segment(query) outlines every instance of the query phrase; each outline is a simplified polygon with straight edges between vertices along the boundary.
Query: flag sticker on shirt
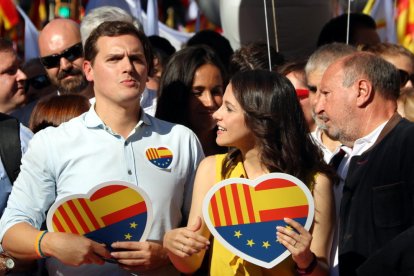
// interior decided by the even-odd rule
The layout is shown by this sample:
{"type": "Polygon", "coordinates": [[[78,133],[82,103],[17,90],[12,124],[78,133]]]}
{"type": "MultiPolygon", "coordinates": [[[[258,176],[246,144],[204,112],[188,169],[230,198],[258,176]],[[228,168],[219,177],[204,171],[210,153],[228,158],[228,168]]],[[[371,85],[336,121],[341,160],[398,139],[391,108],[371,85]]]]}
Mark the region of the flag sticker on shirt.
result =
{"type": "Polygon", "coordinates": [[[145,153],[147,158],[152,164],[161,169],[168,169],[172,162],[173,158],[173,153],[166,147],[159,147],[157,148],[148,148],[145,153]]]}
{"type": "Polygon", "coordinates": [[[309,229],[312,223],[314,210],[313,198],[308,188],[298,179],[291,175],[280,173],[271,173],[252,180],[240,178],[233,178],[222,181],[211,188],[204,199],[203,206],[203,217],[210,231],[219,242],[234,254],[247,261],[266,268],[272,268],[291,254],[276,238],[276,226],[287,226],[282,218],[289,217],[303,225],[305,229],[309,229]]]}
{"type": "Polygon", "coordinates": [[[119,181],[113,181],[98,185],[87,194],[72,195],[61,199],[54,203],[48,212],[47,221],[48,230],[52,232],[63,232],[83,235],[97,242],[106,244],[110,250],[110,244],[116,241],[143,241],[147,239],[152,222],[152,208],[148,197],[143,190],[132,184],[119,181]]]}

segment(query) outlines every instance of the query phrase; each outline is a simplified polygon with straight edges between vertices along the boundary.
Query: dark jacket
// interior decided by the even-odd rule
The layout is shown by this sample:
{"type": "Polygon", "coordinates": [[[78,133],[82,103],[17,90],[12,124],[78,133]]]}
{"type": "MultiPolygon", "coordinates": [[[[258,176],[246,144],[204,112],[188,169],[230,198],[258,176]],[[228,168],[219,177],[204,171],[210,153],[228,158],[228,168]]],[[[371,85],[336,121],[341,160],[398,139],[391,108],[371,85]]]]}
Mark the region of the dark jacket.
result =
{"type": "MultiPolygon", "coordinates": [[[[408,254],[402,245],[404,241],[399,235],[409,235],[414,222],[414,124],[395,114],[386,125],[374,145],[360,156],[356,156],[351,159],[347,176],[345,182],[340,212],[339,261],[339,270],[341,275],[410,275],[403,272],[414,268],[414,253],[408,254]],[[406,267],[400,266],[403,258],[406,262],[406,267]],[[386,248],[386,252],[380,253],[386,248]],[[378,266],[383,268],[378,270],[378,266]]],[[[409,242],[414,243],[413,239],[409,242]]]]}

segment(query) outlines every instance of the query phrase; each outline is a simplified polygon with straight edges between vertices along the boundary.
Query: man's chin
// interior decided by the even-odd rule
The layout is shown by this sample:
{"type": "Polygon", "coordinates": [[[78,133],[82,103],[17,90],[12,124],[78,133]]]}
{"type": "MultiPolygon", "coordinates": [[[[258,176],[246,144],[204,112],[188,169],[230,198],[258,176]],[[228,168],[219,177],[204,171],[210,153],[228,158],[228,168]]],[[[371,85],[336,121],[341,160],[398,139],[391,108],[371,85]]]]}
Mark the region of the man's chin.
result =
{"type": "Polygon", "coordinates": [[[76,94],[80,93],[88,86],[88,82],[78,78],[69,78],[71,79],[66,79],[62,80],[59,84],[58,89],[61,94],[76,94]]]}

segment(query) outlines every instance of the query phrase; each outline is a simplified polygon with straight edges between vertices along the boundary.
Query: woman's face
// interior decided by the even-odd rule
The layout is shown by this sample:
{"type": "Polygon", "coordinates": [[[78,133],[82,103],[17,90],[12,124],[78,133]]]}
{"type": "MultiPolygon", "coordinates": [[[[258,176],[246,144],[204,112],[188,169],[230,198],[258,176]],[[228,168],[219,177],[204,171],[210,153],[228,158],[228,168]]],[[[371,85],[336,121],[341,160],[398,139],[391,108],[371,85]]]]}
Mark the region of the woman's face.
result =
{"type": "Polygon", "coordinates": [[[222,103],[223,93],[223,79],[219,68],[211,64],[204,64],[197,69],[194,75],[189,104],[190,116],[190,125],[195,132],[214,129],[216,125],[212,115],[219,107],[222,103]]]}
{"type": "Polygon", "coordinates": [[[230,83],[226,89],[225,93],[223,97],[223,104],[213,115],[218,127],[216,140],[217,144],[221,146],[236,147],[243,150],[244,148],[249,147],[249,148],[254,146],[254,136],[250,129],[247,126],[245,120],[244,111],[235,97],[233,91],[232,85],[230,83]]]}

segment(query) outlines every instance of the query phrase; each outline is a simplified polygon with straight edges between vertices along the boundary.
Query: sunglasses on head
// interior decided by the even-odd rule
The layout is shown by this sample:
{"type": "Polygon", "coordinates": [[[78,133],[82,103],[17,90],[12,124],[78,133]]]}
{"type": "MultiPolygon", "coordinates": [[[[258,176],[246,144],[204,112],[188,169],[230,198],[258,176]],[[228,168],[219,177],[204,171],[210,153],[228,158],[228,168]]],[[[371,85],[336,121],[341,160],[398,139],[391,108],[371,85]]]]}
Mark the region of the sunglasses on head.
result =
{"type": "Polygon", "coordinates": [[[400,87],[404,87],[408,81],[409,79],[414,85],[414,74],[410,74],[404,70],[400,69],[398,69],[400,77],[400,87]]]}
{"type": "Polygon", "coordinates": [[[63,58],[67,59],[68,61],[72,62],[83,55],[83,52],[82,43],[80,42],[66,49],[62,52],[59,54],[54,54],[40,58],[41,63],[48,69],[58,67],[60,64],[60,59],[63,58]]]}
{"type": "Polygon", "coordinates": [[[31,86],[36,89],[41,89],[46,87],[50,85],[50,81],[48,77],[47,76],[43,74],[44,75],[39,75],[26,80],[25,84],[26,88],[27,91],[29,87],[30,86],[31,86]]]}

